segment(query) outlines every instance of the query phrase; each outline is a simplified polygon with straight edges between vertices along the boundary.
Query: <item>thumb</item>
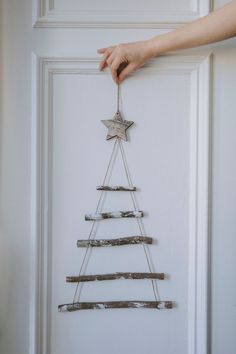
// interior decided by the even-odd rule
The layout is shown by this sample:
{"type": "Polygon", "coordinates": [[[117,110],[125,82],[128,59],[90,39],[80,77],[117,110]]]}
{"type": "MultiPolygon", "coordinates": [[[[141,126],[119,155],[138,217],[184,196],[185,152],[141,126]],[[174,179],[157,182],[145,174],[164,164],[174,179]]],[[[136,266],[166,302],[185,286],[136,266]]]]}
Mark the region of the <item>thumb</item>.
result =
{"type": "Polygon", "coordinates": [[[119,83],[123,81],[130,73],[134,71],[135,67],[135,65],[131,63],[127,65],[121,72],[118,78],[119,82],[119,83]]]}

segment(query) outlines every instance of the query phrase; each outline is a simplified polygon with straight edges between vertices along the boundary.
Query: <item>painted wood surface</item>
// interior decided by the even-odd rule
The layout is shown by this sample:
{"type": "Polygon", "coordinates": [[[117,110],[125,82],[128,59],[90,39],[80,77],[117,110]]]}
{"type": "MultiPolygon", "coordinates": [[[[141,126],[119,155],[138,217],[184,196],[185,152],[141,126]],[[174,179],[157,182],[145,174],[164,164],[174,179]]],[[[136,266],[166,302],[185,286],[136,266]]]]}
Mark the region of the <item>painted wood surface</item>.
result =
{"type": "Polygon", "coordinates": [[[72,276],[67,276],[66,279],[67,282],[82,282],[111,280],[130,279],[153,279],[164,280],[164,273],[138,272],[139,273],[133,272],[115,272],[117,273],[101,274],[90,275],[72,276]]]}
{"type": "Polygon", "coordinates": [[[111,212],[95,213],[85,215],[85,220],[87,221],[100,220],[114,218],[140,218],[144,216],[143,211],[115,211],[111,212]]]}
{"type": "Polygon", "coordinates": [[[134,122],[132,121],[124,120],[120,112],[118,111],[117,111],[112,119],[103,120],[101,121],[108,129],[106,140],[109,140],[115,137],[121,138],[122,140],[127,141],[127,136],[126,131],[134,122]]]}
{"type": "Polygon", "coordinates": [[[106,239],[86,240],[78,240],[77,243],[77,247],[103,247],[129,245],[145,243],[146,244],[152,244],[153,240],[151,237],[145,236],[132,236],[128,237],[124,237],[113,239],[106,239]]]}
{"type": "Polygon", "coordinates": [[[117,301],[95,302],[82,302],[63,304],[58,306],[58,311],[61,312],[67,312],[65,311],[71,312],[79,310],[88,310],[93,309],[91,310],[100,309],[113,309],[118,308],[116,309],[125,308],[139,308],[159,309],[157,310],[166,309],[172,309],[173,307],[173,302],[171,301],[142,301],[138,300],[136,301],[117,301]]]}
{"type": "Polygon", "coordinates": [[[100,185],[96,187],[97,190],[106,191],[136,191],[136,187],[122,186],[112,186],[100,185]]]}

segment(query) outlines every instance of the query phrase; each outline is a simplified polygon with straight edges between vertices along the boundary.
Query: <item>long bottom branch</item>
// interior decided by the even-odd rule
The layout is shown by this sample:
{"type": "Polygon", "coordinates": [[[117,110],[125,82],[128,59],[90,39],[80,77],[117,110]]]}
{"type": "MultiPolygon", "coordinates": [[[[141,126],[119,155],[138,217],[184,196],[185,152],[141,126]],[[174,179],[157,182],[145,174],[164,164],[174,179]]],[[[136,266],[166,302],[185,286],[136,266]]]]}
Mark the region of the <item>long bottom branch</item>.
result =
{"type": "Polygon", "coordinates": [[[119,301],[97,302],[79,302],[75,303],[63,304],[58,306],[58,311],[61,312],[65,312],[69,311],[70,312],[79,310],[98,309],[104,309],[125,308],[138,308],[163,309],[170,309],[174,306],[172,301],[142,301],[136,300],[138,301],[119,301]]]}

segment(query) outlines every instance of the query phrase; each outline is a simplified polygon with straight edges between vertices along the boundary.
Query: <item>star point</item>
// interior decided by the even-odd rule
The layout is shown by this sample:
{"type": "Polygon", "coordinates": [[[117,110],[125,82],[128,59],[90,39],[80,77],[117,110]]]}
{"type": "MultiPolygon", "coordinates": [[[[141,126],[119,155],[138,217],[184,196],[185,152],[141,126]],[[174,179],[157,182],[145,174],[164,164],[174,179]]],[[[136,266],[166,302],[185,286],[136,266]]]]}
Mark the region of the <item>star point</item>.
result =
{"type": "Polygon", "coordinates": [[[126,130],[135,122],[131,121],[123,120],[123,119],[120,112],[118,110],[112,119],[104,120],[101,121],[108,129],[106,140],[109,140],[115,137],[118,137],[126,141],[127,141],[127,137],[126,130]]]}

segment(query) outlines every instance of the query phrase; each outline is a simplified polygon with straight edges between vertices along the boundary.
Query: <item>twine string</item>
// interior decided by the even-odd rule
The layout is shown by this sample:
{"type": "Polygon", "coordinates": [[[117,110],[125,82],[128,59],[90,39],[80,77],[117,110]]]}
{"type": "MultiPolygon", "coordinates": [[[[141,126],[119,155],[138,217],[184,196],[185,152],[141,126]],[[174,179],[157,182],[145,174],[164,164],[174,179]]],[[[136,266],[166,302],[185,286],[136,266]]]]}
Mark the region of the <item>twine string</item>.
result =
{"type": "MultiPolygon", "coordinates": [[[[123,146],[123,145],[120,139],[119,142],[119,146],[125,171],[129,187],[133,188],[134,187],[132,181],[128,165],[123,146]]],[[[151,273],[154,272],[150,256],[147,251],[148,248],[146,244],[142,243],[149,270],[151,273]]],[[[159,291],[158,293],[157,283],[155,280],[151,280],[154,296],[156,301],[160,300],[159,291]]],[[[135,211],[138,211],[139,209],[135,195],[134,191],[130,191],[130,193],[134,208],[135,211]]],[[[145,231],[143,227],[142,221],[138,218],[136,218],[136,219],[141,236],[145,236],[145,231]]]]}
{"type": "Polygon", "coordinates": [[[120,86],[121,85],[117,84],[117,113],[119,111],[120,105],[120,86]]]}
{"type": "MultiPolygon", "coordinates": [[[[126,157],[123,145],[120,138],[116,137],[110,157],[104,178],[102,184],[103,186],[110,179],[112,170],[115,162],[118,150],[120,150],[121,155],[124,168],[129,187],[133,187],[133,185],[126,157]]],[[[92,249],[90,244],[86,249],[83,257],[81,266],[79,272],[79,276],[84,272],[85,272],[91,255],[92,249]]],[[[143,243],[142,244],[150,273],[153,272],[153,266],[147,245],[143,243]]],[[[83,283],[77,282],[77,283],[73,299],[73,305],[75,302],[79,302],[82,290],[83,283]]],[[[95,239],[98,226],[99,220],[94,220],[92,224],[90,232],[87,240],[95,239]]],[[[96,213],[102,210],[102,206],[105,199],[106,191],[101,191],[101,192],[96,208],[96,213]]],[[[151,279],[153,292],[156,301],[160,301],[160,298],[156,281],[152,280],[151,279]]],[[[130,194],[135,212],[139,210],[137,201],[134,192],[130,190],[130,194]]],[[[142,222],[138,217],[136,219],[141,236],[145,235],[144,227],[142,222]]],[[[120,105],[120,87],[118,83],[117,88],[117,112],[119,111],[120,105]]]]}
{"type": "MultiPolygon", "coordinates": [[[[111,155],[109,161],[104,178],[102,183],[104,186],[108,177],[109,171],[112,165],[113,160],[118,146],[117,141],[118,138],[117,137],[114,143],[111,155]]],[[[82,272],[85,262],[87,259],[89,254],[91,254],[92,247],[90,245],[86,250],[83,258],[79,273],[79,277],[82,273],[82,272]]],[[[94,220],[92,223],[91,229],[87,240],[94,239],[96,235],[96,233],[95,232],[93,238],[92,236],[93,232],[95,228],[95,227],[99,221],[100,220],[94,220]]],[[[96,208],[96,213],[98,212],[103,200],[103,198],[105,195],[106,191],[101,191],[100,195],[96,208]]],[[[77,294],[79,289],[79,286],[80,282],[77,282],[77,283],[73,299],[73,303],[77,302],[76,301],[77,294]]]]}

